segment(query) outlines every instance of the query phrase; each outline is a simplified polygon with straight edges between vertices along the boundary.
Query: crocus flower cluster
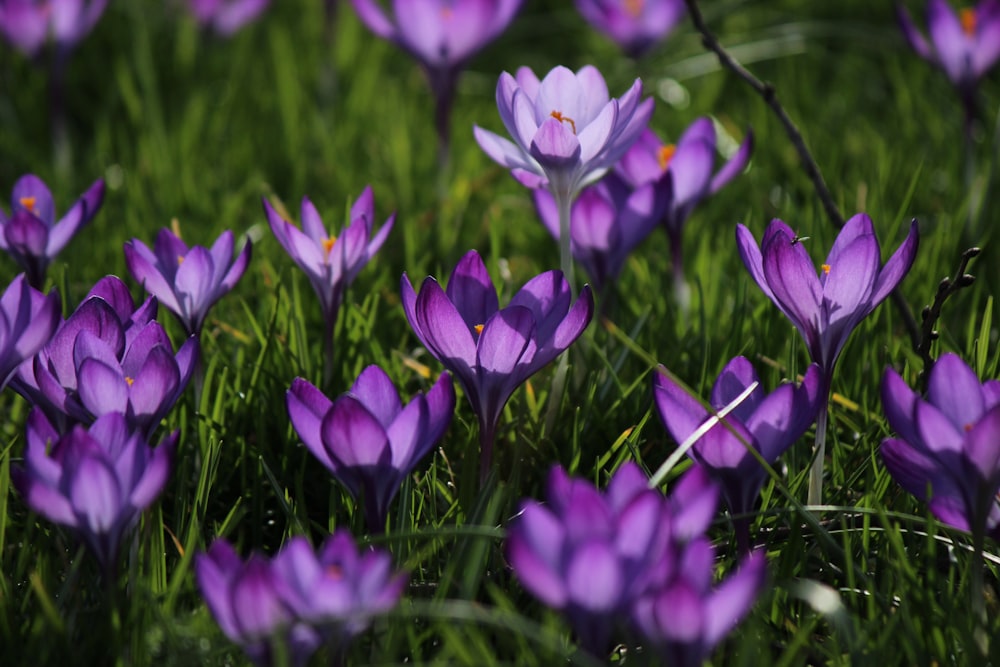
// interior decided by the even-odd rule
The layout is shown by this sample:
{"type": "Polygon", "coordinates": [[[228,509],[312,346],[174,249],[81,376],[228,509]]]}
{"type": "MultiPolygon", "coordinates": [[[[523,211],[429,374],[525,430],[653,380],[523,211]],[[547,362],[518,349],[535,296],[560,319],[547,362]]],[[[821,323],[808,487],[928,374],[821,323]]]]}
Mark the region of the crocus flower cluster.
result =
{"type": "Polygon", "coordinates": [[[179,397],[189,380],[198,355],[197,338],[188,338],[175,354],[171,343],[161,325],[154,320],[158,304],[153,298],[136,307],[125,285],[116,277],[108,276],[97,283],[75,312],[60,326],[49,343],[36,354],[32,362],[22,364],[12,383],[13,388],[43,410],[60,432],[66,432],[75,421],[87,424],[110,411],[123,414],[130,430],[149,436],[179,397]]]}
{"type": "Polygon", "coordinates": [[[11,283],[0,297],[0,389],[6,386],[8,381],[21,363],[35,355],[51,338],[61,321],[59,295],[54,291],[45,296],[30,286],[24,274],[20,274],[11,283]]]}
{"type": "Polygon", "coordinates": [[[529,377],[553,360],[580,336],[592,319],[594,303],[590,289],[586,285],[574,304],[571,287],[560,271],[548,271],[532,279],[517,292],[505,308],[500,309],[496,290],[479,254],[473,249],[462,258],[451,274],[445,291],[433,277],[425,278],[418,295],[405,273],[401,281],[402,300],[407,319],[424,346],[458,378],[479,420],[481,449],[481,477],[485,477],[491,465],[492,449],[500,414],[513,391],[529,377]]]}
{"type": "Polygon", "coordinates": [[[99,179],[92,185],[57,223],[54,200],[50,191],[43,181],[33,174],[26,174],[15,183],[12,195],[12,209],[9,217],[0,209],[0,245],[24,270],[31,285],[40,289],[44,282],[47,269],[50,263],[80,229],[92,219],[102,205],[105,189],[104,181],[99,179]]]}
{"type": "Polygon", "coordinates": [[[684,0],[576,0],[575,4],[578,10],[591,26],[617,43],[624,53],[634,58],[641,56],[665,39],[683,18],[686,12],[684,0]]]}
{"type": "Polygon", "coordinates": [[[349,533],[341,530],[327,539],[317,553],[302,536],[293,538],[271,559],[257,552],[244,562],[227,541],[218,538],[206,552],[195,556],[196,578],[207,605],[226,636],[242,647],[255,665],[270,665],[276,652],[275,642],[281,642],[291,665],[303,665],[320,645],[327,643],[335,654],[341,654],[353,638],[365,630],[374,616],[388,611],[397,603],[407,582],[407,575],[393,572],[389,553],[373,549],[358,549],[349,533]]]}
{"type": "Polygon", "coordinates": [[[896,481],[911,494],[926,501],[934,515],[944,523],[979,535],[988,534],[1000,539],[1000,508],[996,499],[1000,491],[1000,382],[993,380],[981,383],[973,371],[955,354],[945,353],[930,370],[926,400],[910,389],[897,372],[888,367],[882,380],[882,399],[886,418],[898,437],[883,440],[880,450],[885,465],[896,481]]]}
{"type": "MultiPolygon", "coordinates": [[[[754,448],[767,463],[773,465],[781,454],[799,439],[813,422],[826,396],[821,391],[821,375],[818,365],[812,364],[799,385],[785,384],[769,394],[759,385],[723,419],[696,441],[686,453],[703,466],[720,485],[729,510],[736,518],[737,537],[744,551],[750,548],[748,520],[738,516],[751,512],[768,474],[747,448],[754,448]]],[[[711,415],[702,404],[666,374],[658,372],[654,377],[654,398],[660,417],[675,440],[683,444],[711,415]]],[[[717,378],[711,392],[710,405],[715,411],[722,410],[760,380],[746,357],[739,356],[730,361],[717,378]]]]}
{"type": "Polygon", "coordinates": [[[947,0],[927,0],[927,24],[930,41],[925,38],[905,8],[899,4],[898,17],[904,34],[909,44],[919,56],[941,68],[959,92],[968,113],[972,112],[974,94],[979,81],[1000,59],[1000,0],[981,0],[973,7],[967,7],[956,13],[947,0]]]}
{"type": "Polygon", "coordinates": [[[101,565],[105,574],[111,576],[117,563],[119,545],[126,532],[135,525],[142,511],[149,507],[163,490],[169,477],[178,436],[176,431],[156,448],[151,448],[141,435],[132,430],[123,414],[114,412],[102,415],[88,429],[78,424],[61,436],[40,410],[35,407],[28,419],[24,467],[12,467],[13,482],[29,507],[52,522],[72,529],[88,546],[101,565]]]}
{"type": "Polygon", "coordinates": [[[131,274],[144,288],[179,319],[188,335],[199,336],[208,310],[223,296],[233,288],[245,272],[251,256],[251,243],[248,239],[240,252],[233,259],[234,235],[227,229],[209,249],[199,246],[189,247],[169,229],[164,228],[158,233],[153,250],[137,239],[125,243],[124,250],[126,263],[131,274]]]}
{"type": "Polygon", "coordinates": [[[0,5],[0,34],[17,49],[29,57],[37,57],[50,37],[58,51],[65,53],[72,50],[94,27],[106,8],[108,0],[4,0],[0,5]]]}
{"type": "Polygon", "coordinates": [[[186,0],[188,8],[191,14],[202,27],[209,29],[222,36],[230,36],[236,32],[245,25],[257,19],[269,6],[271,0],[186,0]]]}
{"type": "Polygon", "coordinates": [[[426,394],[418,393],[404,408],[398,392],[387,374],[380,367],[371,365],[362,372],[349,392],[332,401],[306,380],[296,377],[286,395],[289,415],[293,425],[309,450],[354,497],[362,501],[369,529],[377,534],[384,531],[389,506],[403,480],[441,437],[450,423],[455,408],[455,397],[451,377],[445,372],[426,394]]]}
{"type": "Polygon", "coordinates": [[[716,590],[712,590],[714,554],[704,534],[715,513],[718,489],[698,466],[684,475],[668,499],[649,487],[649,481],[634,463],[626,463],[615,473],[603,495],[585,480],[571,478],[557,465],[548,476],[547,504],[526,499],[508,530],[506,549],[509,563],[524,587],[548,606],[564,612],[584,648],[597,656],[604,656],[617,624],[640,633],[660,655],[673,658],[666,664],[698,665],[751,607],[764,582],[766,562],[761,554],[749,556],[740,570],[716,590]]]}

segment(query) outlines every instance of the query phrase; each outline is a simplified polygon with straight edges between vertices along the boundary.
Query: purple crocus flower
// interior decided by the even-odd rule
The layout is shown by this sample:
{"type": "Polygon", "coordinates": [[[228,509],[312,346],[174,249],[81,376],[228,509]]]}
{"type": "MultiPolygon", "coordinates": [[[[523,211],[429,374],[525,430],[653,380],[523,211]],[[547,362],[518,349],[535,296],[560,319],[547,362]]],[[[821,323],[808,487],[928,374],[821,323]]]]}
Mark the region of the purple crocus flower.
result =
{"type": "Polygon", "coordinates": [[[911,494],[928,502],[931,512],[944,523],[980,535],[989,534],[1000,539],[1000,508],[996,499],[1000,490],[1000,382],[993,380],[980,383],[974,372],[956,355],[946,352],[934,365],[929,373],[927,398],[922,400],[891,367],[886,370],[881,387],[883,405],[888,422],[899,437],[883,439],[880,450],[885,465],[896,481],[911,494]]]}
{"type": "MultiPolygon", "coordinates": [[[[731,514],[737,516],[751,512],[768,474],[746,447],[754,447],[768,464],[774,464],[780,455],[799,439],[813,422],[826,396],[821,391],[821,371],[814,363],[808,369],[800,386],[786,383],[768,395],[759,385],[726,417],[692,445],[687,453],[718,481],[731,514]]],[[[678,443],[684,443],[711,415],[702,404],[664,373],[657,373],[654,378],[654,398],[662,421],[678,443]]],[[[713,386],[709,405],[716,411],[721,410],[759,380],[750,362],[739,355],[727,364],[713,386]]],[[[750,551],[748,518],[734,519],[741,548],[750,551]]]]}
{"type": "Polygon", "coordinates": [[[293,425],[307,447],[354,496],[363,500],[365,514],[370,530],[376,534],[384,531],[389,506],[403,480],[441,437],[451,420],[456,405],[451,377],[445,372],[426,395],[418,393],[404,408],[398,392],[387,374],[379,366],[371,365],[362,372],[349,392],[332,401],[306,380],[296,377],[286,395],[288,411],[293,425]]]}
{"type": "Polygon", "coordinates": [[[24,467],[12,467],[12,479],[29,508],[55,523],[70,528],[85,541],[109,577],[113,574],[122,537],[137,521],[141,512],[151,505],[164,488],[169,476],[178,435],[176,431],[156,448],[149,447],[141,436],[130,429],[123,414],[111,413],[101,416],[87,429],[78,425],[61,437],[37,407],[29,414],[24,467]]]}
{"type": "Polygon", "coordinates": [[[79,230],[92,219],[102,204],[105,190],[104,180],[98,179],[57,223],[55,205],[51,193],[43,181],[33,174],[27,174],[17,181],[13,189],[11,213],[9,217],[0,209],[0,245],[25,271],[32,286],[41,289],[49,264],[79,230]]]}
{"type": "Polygon", "coordinates": [[[16,48],[30,58],[37,56],[50,36],[57,49],[64,53],[72,50],[93,28],[106,8],[107,0],[3,0],[0,4],[0,33],[16,48]]]}
{"type": "Polygon", "coordinates": [[[493,444],[500,413],[513,391],[529,377],[553,360],[580,336],[592,319],[594,302],[588,285],[573,304],[571,287],[560,271],[548,271],[532,279],[518,291],[505,308],[500,309],[496,290],[478,253],[472,249],[459,261],[452,273],[445,291],[433,277],[426,277],[417,295],[405,273],[401,280],[402,301],[408,321],[425,347],[458,378],[479,420],[481,449],[481,477],[485,478],[491,465],[493,444]]]}
{"type": "Polygon", "coordinates": [[[117,277],[109,276],[98,282],[75,312],[60,326],[49,343],[36,354],[32,363],[22,364],[12,386],[30,401],[42,408],[62,433],[74,422],[88,423],[109,411],[125,414],[130,428],[149,436],[179,397],[189,380],[198,355],[197,339],[192,336],[174,353],[170,341],[161,325],[153,320],[156,313],[156,300],[151,298],[136,309],[126,287],[117,277]]]}
{"type": "Polygon", "coordinates": [[[619,467],[603,495],[587,481],[568,477],[560,466],[553,467],[548,477],[546,505],[530,499],[522,501],[519,513],[509,526],[506,547],[507,559],[522,585],[548,607],[564,612],[584,648],[596,656],[604,655],[616,623],[648,586],[653,569],[668,553],[671,526],[662,495],[648,486],[649,480],[634,463],[629,462],[619,467]]]}
{"type": "Polygon", "coordinates": [[[522,5],[523,0],[392,0],[392,17],[386,14],[376,0],[351,0],[354,8],[362,22],[377,36],[395,43],[417,60],[425,71],[436,101],[435,124],[443,157],[447,154],[451,108],[459,75],[471,57],[505,31],[522,5]]]}
{"type": "Polygon", "coordinates": [[[681,135],[676,144],[664,144],[652,130],[646,129],[616,165],[614,172],[634,189],[653,182],[659,202],[657,206],[661,213],[661,221],[670,241],[672,253],[675,286],[680,294],[685,288],[682,235],[685,223],[700,202],[717,192],[743,170],[747,164],[753,147],[753,133],[748,131],[743,142],[722,168],[715,172],[717,141],[714,123],[706,116],[695,120],[681,135]]]}
{"type": "Polygon", "coordinates": [[[683,18],[686,12],[684,0],[576,0],[575,4],[581,15],[596,29],[617,43],[624,52],[631,57],[637,58],[665,39],[683,18]]]}
{"type": "Polygon", "coordinates": [[[1000,59],[1000,0],[980,0],[975,7],[965,8],[956,13],[946,0],[927,0],[927,22],[930,40],[926,40],[903,5],[898,6],[898,17],[906,39],[919,56],[941,67],[958,90],[968,113],[972,112],[975,89],[978,82],[1000,59]]]}
{"type": "Polygon", "coordinates": [[[348,531],[338,530],[315,552],[303,537],[292,538],[272,560],[256,552],[245,563],[225,540],[217,538],[208,551],[195,557],[196,578],[207,605],[226,636],[240,645],[256,665],[272,665],[276,640],[283,643],[293,665],[303,665],[322,643],[326,641],[334,655],[341,657],[351,639],[365,630],[373,616],[389,611],[398,601],[407,582],[407,576],[393,570],[389,553],[371,548],[359,550],[348,531]]]}
{"type": "Polygon", "coordinates": [[[169,229],[164,228],[159,232],[152,250],[137,238],[125,243],[124,250],[126,263],[131,274],[156,299],[178,317],[189,336],[200,334],[206,315],[211,306],[234,287],[246,270],[251,254],[251,243],[248,239],[237,256],[233,259],[234,235],[228,229],[217,239],[210,249],[200,246],[189,247],[169,229]]]}
{"type": "Polygon", "coordinates": [[[187,7],[194,18],[202,27],[209,29],[222,36],[230,36],[236,32],[245,25],[257,19],[269,6],[271,0],[186,0],[187,7]]]}
{"type": "Polygon", "coordinates": [[[6,386],[19,365],[36,354],[51,338],[61,321],[59,294],[54,291],[44,295],[30,286],[24,274],[19,274],[6,289],[0,299],[0,389],[6,386]]]}
{"type": "MultiPolygon", "coordinates": [[[[607,285],[616,280],[628,256],[657,226],[661,212],[660,200],[650,183],[633,190],[613,172],[597,183],[583,190],[571,208],[570,236],[572,256],[583,265],[596,290],[601,293],[607,285]]],[[[559,214],[555,199],[547,190],[537,189],[533,193],[536,208],[544,225],[555,238],[559,239],[559,214]]]]}
{"type": "Polygon", "coordinates": [[[759,287],[792,322],[805,339],[812,360],[820,365],[827,389],[838,356],[853,329],[884,300],[901,281],[911,267],[918,245],[917,221],[912,222],[906,239],[882,267],[880,249],[871,218],[863,213],[851,217],[841,230],[818,274],[805,246],[787,224],[776,219],[769,223],[759,248],[748,228],[741,224],[737,225],[736,236],[742,261],[759,287]]]}
{"type": "Polygon", "coordinates": [[[521,67],[515,77],[503,72],[497,85],[496,98],[501,118],[513,142],[477,126],[473,130],[479,145],[493,160],[512,170],[513,177],[529,188],[545,187],[555,199],[560,221],[561,269],[572,282],[570,207],[582,188],[600,179],[622,156],[636,140],[647,124],[653,109],[652,99],[640,100],[642,85],[638,79],[621,98],[611,99],[603,77],[594,66],[586,66],[575,73],[563,66],[552,69],[541,82],[530,68],[521,67]]]}

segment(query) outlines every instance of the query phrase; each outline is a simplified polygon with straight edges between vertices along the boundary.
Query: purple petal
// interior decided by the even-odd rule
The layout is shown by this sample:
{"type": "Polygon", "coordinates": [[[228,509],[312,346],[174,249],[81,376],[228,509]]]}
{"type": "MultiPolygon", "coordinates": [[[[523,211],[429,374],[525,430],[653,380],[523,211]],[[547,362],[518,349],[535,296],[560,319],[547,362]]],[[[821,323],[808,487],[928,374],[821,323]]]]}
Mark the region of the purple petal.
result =
{"type": "Polygon", "coordinates": [[[710,595],[705,606],[705,626],[702,638],[702,645],[706,651],[711,651],[736,625],[748,613],[764,587],[767,576],[767,560],[763,551],[755,551],[745,558],[736,573],[731,575],[710,595]]]}
{"type": "Polygon", "coordinates": [[[364,369],[351,388],[350,393],[387,429],[402,409],[402,404],[397,390],[388,375],[377,365],[371,365],[364,369]]]}
{"type": "Polygon", "coordinates": [[[711,180],[710,189],[710,194],[715,194],[730,181],[743,171],[749,161],[754,145],[754,136],[752,131],[748,130],[744,139],[738,149],[726,163],[715,175],[711,180]]]}
{"type": "Polygon", "coordinates": [[[912,266],[919,244],[919,232],[915,218],[911,223],[909,232],[905,240],[884,265],[876,280],[871,297],[871,308],[877,305],[888,296],[891,291],[901,282],[912,266]]]}
{"type": "Polygon", "coordinates": [[[618,607],[624,590],[625,576],[620,559],[609,544],[596,540],[587,543],[576,550],[567,565],[566,582],[569,598],[577,605],[591,612],[604,613],[611,613],[618,607]]]}
{"type": "Polygon", "coordinates": [[[692,394],[678,384],[669,376],[661,372],[654,374],[654,399],[659,414],[664,424],[678,444],[683,443],[708,417],[708,412],[692,394]]]}
{"type": "Polygon", "coordinates": [[[468,326],[472,327],[484,324],[499,308],[497,294],[486,268],[478,252],[471,250],[463,256],[454,269],[449,279],[446,292],[447,296],[468,326]]]}
{"type": "Polygon", "coordinates": [[[339,466],[350,467],[360,467],[388,465],[391,460],[391,453],[385,429],[365,406],[348,394],[337,399],[323,420],[321,427],[323,441],[330,456],[339,466]]]}
{"type": "Polygon", "coordinates": [[[559,609],[567,604],[568,592],[560,570],[560,556],[565,540],[565,532],[559,521],[546,509],[533,502],[528,502],[523,507],[510,530],[506,545],[507,560],[524,587],[548,606],[559,609]]]}

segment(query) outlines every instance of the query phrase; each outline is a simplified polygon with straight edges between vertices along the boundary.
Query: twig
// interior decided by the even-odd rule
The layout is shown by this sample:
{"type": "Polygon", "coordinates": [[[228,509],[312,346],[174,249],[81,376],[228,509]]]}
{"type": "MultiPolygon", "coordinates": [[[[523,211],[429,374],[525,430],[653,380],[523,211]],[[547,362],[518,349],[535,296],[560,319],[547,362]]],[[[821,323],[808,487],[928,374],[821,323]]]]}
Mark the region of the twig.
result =
{"type": "Polygon", "coordinates": [[[925,306],[921,313],[922,326],[919,341],[914,350],[920,355],[924,365],[919,377],[920,386],[926,391],[926,383],[929,371],[934,362],[930,354],[931,343],[938,338],[938,333],[934,328],[946,300],[960,290],[973,284],[976,276],[965,272],[969,264],[982,250],[977,247],[973,247],[964,251],[956,274],[958,278],[953,280],[946,276],[939,284],[932,304],[925,306]]]}

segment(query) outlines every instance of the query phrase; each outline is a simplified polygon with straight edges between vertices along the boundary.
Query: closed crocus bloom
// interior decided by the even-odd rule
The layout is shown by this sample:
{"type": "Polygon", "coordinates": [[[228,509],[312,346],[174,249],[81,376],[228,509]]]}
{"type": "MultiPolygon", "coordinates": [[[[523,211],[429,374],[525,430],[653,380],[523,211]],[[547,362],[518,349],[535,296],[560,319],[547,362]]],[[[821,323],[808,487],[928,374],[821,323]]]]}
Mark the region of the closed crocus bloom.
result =
{"type": "Polygon", "coordinates": [[[912,48],[923,58],[941,67],[958,90],[967,106],[971,111],[972,98],[979,80],[1000,60],[1000,0],[981,0],[973,7],[968,7],[956,12],[946,0],[927,0],[927,24],[930,40],[929,42],[914,23],[909,13],[900,4],[898,14],[905,37],[912,48]]]}
{"type": "Polygon", "coordinates": [[[987,533],[1000,538],[1000,508],[997,503],[997,495],[1000,490],[1000,382],[993,380],[981,383],[972,370],[956,355],[946,352],[929,371],[927,398],[920,398],[891,367],[886,370],[881,387],[883,407],[889,424],[898,436],[883,440],[880,449],[883,461],[895,480],[910,493],[926,501],[935,517],[949,525],[981,535],[987,533]]]}
{"type": "Polygon", "coordinates": [[[748,228],[741,224],[737,225],[736,235],[740,254],[744,264],[760,288],[790,320],[803,336],[813,361],[821,366],[827,387],[837,359],[853,329],[883,301],[902,280],[912,265],[918,245],[917,221],[912,221],[907,238],[883,266],[880,249],[871,218],[865,214],[857,214],[848,220],[840,232],[824,263],[817,270],[803,243],[799,243],[796,233],[780,219],[769,223],[759,248],[748,228]]]}
{"type": "Polygon", "coordinates": [[[507,559],[522,585],[546,605],[566,614],[581,644],[594,655],[604,656],[614,627],[648,585],[655,565],[668,556],[670,522],[662,494],[648,487],[649,480],[634,463],[628,462],[618,469],[603,494],[585,480],[568,477],[560,466],[553,467],[547,483],[547,505],[530,499],[523,501],[519,513],[509,526],[506,547],[507,559]]]}
{"type": "Polygon", "coordinates": [[[292,424],[310,451],[356,499],[362,500],[369,529],[377,534],[384,531],[389,506],[404,479],[442,436],[453,416],[455,400],[451,377],[445,372],[426,394],[419,393],[404,407],[393,383],[382,369],[373,365],[363,371],[349,392],[332,401],[306,380],[296,377],[286,396],[288,411],[292,424]]]}
{"type": "Polygon", "coordinates": [[[260,667],[268,667],[274,664],[276,650],[275,642],[282,642],[281,648],[291,664],[297,667],[305,664],[322,642],[319,633],[309,625],[298,620],[286,600],[292,594],[292,590],[267,557],[257,552],[244,562],[228,542],[220,538],[215,540],[208,551],[195,555],[195,574],[203,599],[225,635],[244,650],[253,663],[260,667]]]}
{"type": "Polygon", "coordinates": [[[481,477],[485,477],[491,465],[496,428],[502,410],[513,391],[538,370],[552,361],[581,335],[592,318],[594,303],[589,286],[585,286],[574,304],[570,286],[560,271],[549,271],[536,276],[520,289],[505,308],[500,309],[496,290],[478,253],[473,249],[463,257],[453,271],[445,291],[433,277],[425,278],[418,295],[405,273],[401,280],[402,300],[406,316],[415,333],[428,350],[458,378],[479,420],[481,449],[481,477]]]}
{"type": "Polygon", "coordinates": [[[79,230],[93,218],[103,202],[105,187],[103,179],[96,181],[57,223],[54,200],[45,183],[35,175],[29,174],[20,178],[13,188],[12,209],[9,216],[0,209],[0,245],[25,271],[29,281],[35,288],[41,288],[49,264],[79,230]]]}
{"type": "Polygon", "coordinates": [[[270,4],[270,0],[185,0],[190,12],[201,26],[210,29],[220,35],[229,37],[245,25],[258,18],[270,4]]]}
{"type": "Polygon", "coordinates": [[[136,309],[125,285],[117,277],[109,276],[98,283],[77,309],[58,329],[50,342],[36,354],[32,363],[21,365],[12,386],[30,401],[42,408],[62,432],[74,422],[88,423],[107,412],[119,412],[125,415],[130,427],[148,436],[177,400],[191,376],[198,353],[197,338],[189,337],[175,355],[169,339],[160,324],[155,321],[156,299],[149,299],[136,309]]]}
{"type": "Polygon", "coordinates": [[[124,245],[126,263],[131,274],[158,301],[178,317],[189,336],[200,334],[207,312],[218,300],[232,289],[245,272],[251,256],[251,242],[247,240],[240,252],[233,259],[234,235],[227,229],[210,248],[199,246],[188,247],[171,229],[160,230],[152,250],[136,238],[124,245]]]}
{"type": "Polygon", "coordinates": [[[50,37],[58,50],[68,52],[92,30],[107,6],[107,0],[1,0],[0,5],[0,33],[15,47],[30,58],[38,55],[50,37]]]}
{"type": "Polygon", "coordinates": [[[113,575],[122,538],[163,490],[169,477],[178,431],[172,434],[156,448],[151,448],[141,436],[130,429],[123,415],[116,413],[105,414],[87,428],[77,425],[63,436],[59,435],[40,410],[35,408],[28,418],[24,467],[12,468],[13,481],[30,508],[54,523],[68,527],[81,537],[101,564],[107,576],[113,575]]]}
{"type": "Polygon", "coordinates": [[[51,338],[61,321],[59,295],[54,290],[45,296],[30,286],[24,274],[20,274],[11,283],[0,297],[0,390],[4,387],[21,363],[35,355],[51,338]]]}
{"type": "Polygon", "coordinates": [[[666,38],[675,27],[683,18],[686,10],[684,0],[576,0],[575,4],[581,15],[597,30],[616,42],[625,53],[632,57],[639,57],[666,38]]]}
{"type": "MultiPolygon", "coordinates": [[[[710,429],[688,449],[688,455],[703,466],[719,483],[730,512],[739,515],[751,512],[768,474],[746,447],[754,447],[768,464],[774,464],[780,455],[799,439],[815,419],[825,396],[821,389],[821,372],[814,363],[808,369],[800,386],[786,383],[768,395],[759,384],[720,422],[710,429]]],[[[701,403],[663,372],[654,375],[654,397],[660,417],[675,440],[682,444],[711,416],[701,403]]],[[[716,411],[722,410],[759,380],[750,362],[741,356],[730,361],[716,380],[711,393],[710,405],[716,411]]],[[[748,519],[737,520],[737,537],[745,552],[750,549],[748,519]]]]}

